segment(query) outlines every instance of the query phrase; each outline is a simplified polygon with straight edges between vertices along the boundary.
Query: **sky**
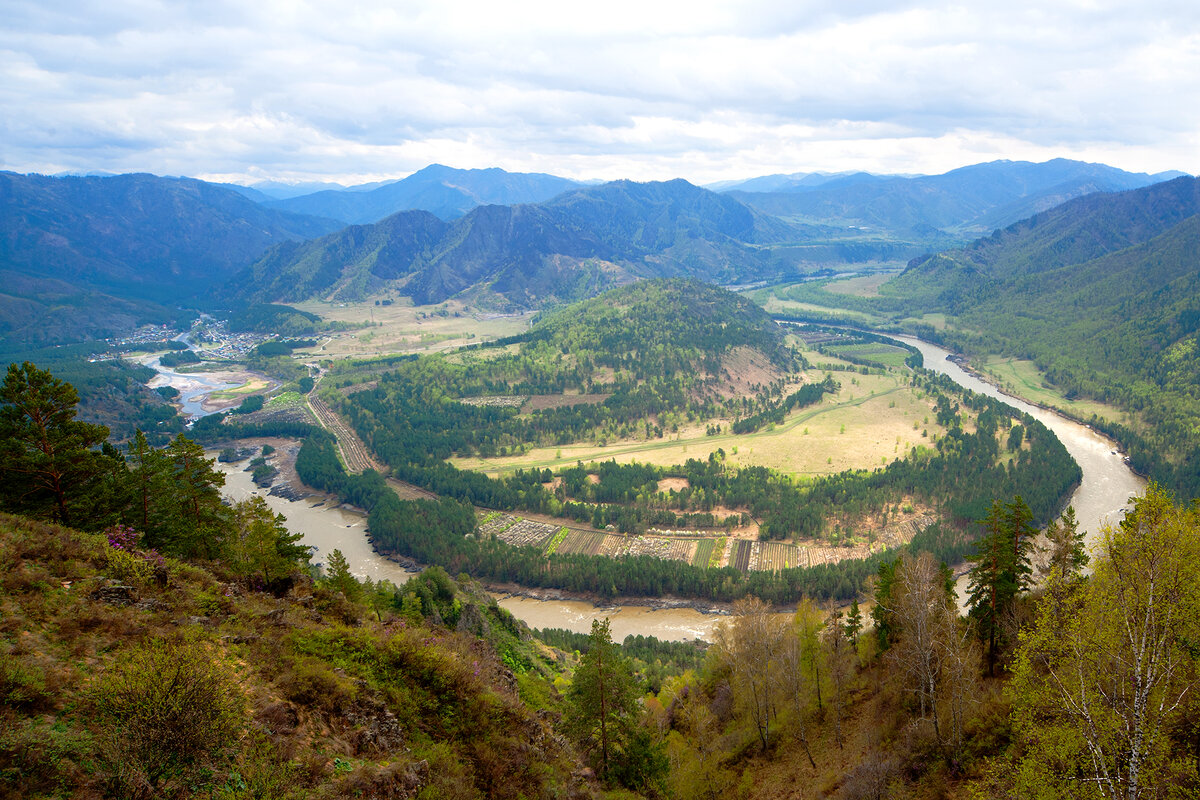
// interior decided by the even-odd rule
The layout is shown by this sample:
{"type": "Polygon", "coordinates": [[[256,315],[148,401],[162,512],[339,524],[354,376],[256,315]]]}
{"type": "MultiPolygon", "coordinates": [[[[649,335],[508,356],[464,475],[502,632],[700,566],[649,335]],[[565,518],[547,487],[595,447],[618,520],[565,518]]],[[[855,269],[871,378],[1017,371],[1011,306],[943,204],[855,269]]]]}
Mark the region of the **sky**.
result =
{"type": "Polygon", "coordinates": [[[936,174],[964,165],[999,159],[1042,161],[1058,157],[1105,163],[1135,172],[1200,171],[1200,2],[1180,1],[982,0],[942,3],[871,0],[795,0],[543,2],[424,2],[227,0],[0,0],[0,169],[22,172],[145,172],[245,183],[263,180],[357,183],[400,178],[429,164],[548,173],[584,180],[685,178],[698,184],[778,173],[850,171],[936,174]]]}

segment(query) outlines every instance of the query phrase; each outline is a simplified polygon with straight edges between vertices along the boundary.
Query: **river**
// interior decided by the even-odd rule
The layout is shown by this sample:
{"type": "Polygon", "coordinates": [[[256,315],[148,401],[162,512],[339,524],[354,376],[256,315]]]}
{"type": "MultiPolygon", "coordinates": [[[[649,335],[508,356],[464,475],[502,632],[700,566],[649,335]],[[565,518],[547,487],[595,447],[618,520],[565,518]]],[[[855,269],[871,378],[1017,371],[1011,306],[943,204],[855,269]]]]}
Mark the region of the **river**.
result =
{"type": "Polygon", "coordinates": [[[225,382],[215,377],[216,373],[180,373],[161,365],[159,355],[141,361],[158,373],[147,384],[149,388],[154,389],[168,385],[180,392],[179,401],[183,416],[190,421],[214,412],[205,410],[202,406],[203,402],[211,393],[235,388],[238,384],[225,382]]]}
{"type": "MultiPolygon", "coordinates": [[[[1125,465],[1114,443],[1086,426],[1007,395],[947,359],[951,352],[911,337],[894,336],[922,351],[926,368],[942,373],[966,388],[999,399],[1041,421],[1055,433],[1082,469],[1083,479],[1070,500],[1076,511],[1081,529],[1086,530],[1089,547],[1094,548],[1106,523],[1115,523],[1131,497],[1142,494],[1146,484],[1125,465]]],[[[270,496],[255,487],[241,465],[219,465],[227,476],[225,494],[235,500],[257,493],[264,497],[271,508],[288,518],[288,528],[303,533],[304,543],[315,547],[314,561],[323,561],[334,548],[341,549],[356,576],[402,584],[411,574],[374,551],[367,538],[365,514],[309,500],[292,501],[270,496]]],[[[614,639],[619,640],[630,634],[650,635],[666,640],[712,639],[714,629],[723,617],[687,609],[656,609],[644,606],[595,607],[588,601],[542,600],[497,594],[499,604],[534,628],[557,627],[587,633],[594,619],[609,618],[614,639]]],[[[961,575],[956,586],[961,601],[965,598],[966,578],[961,575]]],[[[205,375],[192,373],[178,377],[210,383],[205,375]]],[[[151,362],[162,374],[170,372],[151,362]]]]}
{"type": "Polygon", "coordinates": [[[1121,517],[1121,509],[1127,506],[1131,497],[1140,496],[1146,488],[1146,481],[1132,472],[1124,462],[1114,442],[1086,426],[1055,413],[1002,393],[994,386],[965,371],[955,362],[948,360],[949,351],[912,337],[893,336],[917,348],[922,352],[926,368],[946,375],[965,388],[1001,400],[1020,411],[1028,413],[1055,433],[1082,470],[1083,479],[1069,501],[1075,509],[1080,529],[1087,531],[1088,547],[1094,547],[1099,541],[1104,525],[1117,522],[1121,517]]]}
{"type": "MultiPolygon", "coordinates": [[[[312,498],[294,501],[271,495],[253,484],[250,473],[244,471],[245,462],[237,463],[217,463],[217,468],[227,476],[223,493],[235,502],[253,495],[261,496],[274,511],[286,516],[288,529],[303,534],[302,543],[314,548],[313,562],[325,562],[333,549],[340,549],[357,578],[386,579],[400,586],[412,576],[400,565],[381,556],[371,546],[366,533],[366,514],[312,498]]],[[[593,620],[609,617],[612,636],[618,641],[631,634],[650,635],[666,640],[711,639],[721,615],[705,614],[689,608],[658,609],[642,606],[620,606],[598,607],[589,602],[565,600],[550,601],[509,595],[495,594],[499,604],[532,627],[539,628],[553,627],[588,633],[593,620]]],[[[212,450],[207,456],[215,459],[217,452],[212,450]]]]}

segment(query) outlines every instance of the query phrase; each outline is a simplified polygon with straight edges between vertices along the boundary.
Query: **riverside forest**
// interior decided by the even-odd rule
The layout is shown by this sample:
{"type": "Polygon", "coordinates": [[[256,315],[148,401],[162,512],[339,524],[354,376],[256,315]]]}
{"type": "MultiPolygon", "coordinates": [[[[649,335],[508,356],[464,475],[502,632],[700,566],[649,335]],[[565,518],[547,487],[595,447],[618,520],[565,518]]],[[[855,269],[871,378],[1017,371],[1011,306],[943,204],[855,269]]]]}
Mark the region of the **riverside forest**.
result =
{"type": "MultiPolygon", "coordinates": [[[[1200,792],[1200,573],[1190,359],[1197,337],[1186,255],[1200,207],[1194,179],[1182,178],[1082,196],[975,240],[968,219],[938,231],[866,241],[854,219],[811,219],[779,198],[720,195],[682,183],[546,187],[561,194],[526,205],[476,207],[449,221],[413,209],[341,229],[331,220],[263,210],[204,187],[207,218],[253,218],[263,239],[227,250],[207,305],[175,306],[165,288],[81,286],[64,307],[105,304],[145,326],[108,338],[85,313],[57,338],[28,327],[35,301],[13,305],[2,344],[10,362],[0,390],[0,797],[411,798],[1185,798],[1200,792]],[[928,368],[909,334],[962,352],[963,363],[1008,390],[1091,425],[1150,483],[1101,529],[1079,520],[1070,501],[1084,474],[1057,435],[1037,418],[928,368]],[[510,592],[616,605],[684,605],[720,615],[708,642],[617,636],[602,618],[587,631],[530,627],[501,604],[510,592]],[[373,550],[411,569],[405,580],[371,579],[337,548],[316,561],[305,531],[289,525],[286,509],[360,508],[373,550]],[[254,494],[230,496],[221,466],[252,473],[254,494]],[[820,252],[824,269],[796,279],[791,267],[820,252]]],[[[140,251],[90,228],[73,256],[104,264],[140,251]]],[[[93,181],[53,196],[67,205],[103,186],[93,181]]],[[[138,177],[141,192],[181,192],[179,185],[138,177]]],[[[29,197],[54,183],[5,178],[29,197]]],[[[37,263],[36,247],[11,263],[37,263]]]]}

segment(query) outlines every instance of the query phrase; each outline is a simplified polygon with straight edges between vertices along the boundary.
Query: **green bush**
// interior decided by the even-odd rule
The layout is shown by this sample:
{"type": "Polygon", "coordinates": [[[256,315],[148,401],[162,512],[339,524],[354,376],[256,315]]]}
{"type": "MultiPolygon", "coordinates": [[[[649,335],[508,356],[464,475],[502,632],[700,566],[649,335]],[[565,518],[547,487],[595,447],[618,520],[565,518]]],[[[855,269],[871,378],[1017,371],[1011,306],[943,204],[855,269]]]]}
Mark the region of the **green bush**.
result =
{"type": "Polygon", "coordinates": [[[233,674],[214,647],[200,640],[149,641],[130,650],[101,678],[91,694],[110,757],[121,772],[122,783],[154,785],[169,774],[189,768],[197,760],[212,760],[236,741],[244,727],[246,716],[245,701],[233,674]]]}
{"type": "Polygon", "coordinates": [[[0,707],[27,708],[36,706],[49,698],[44,674],[41,669],[24,663],[10,654],[0,652],[0,707]]]}

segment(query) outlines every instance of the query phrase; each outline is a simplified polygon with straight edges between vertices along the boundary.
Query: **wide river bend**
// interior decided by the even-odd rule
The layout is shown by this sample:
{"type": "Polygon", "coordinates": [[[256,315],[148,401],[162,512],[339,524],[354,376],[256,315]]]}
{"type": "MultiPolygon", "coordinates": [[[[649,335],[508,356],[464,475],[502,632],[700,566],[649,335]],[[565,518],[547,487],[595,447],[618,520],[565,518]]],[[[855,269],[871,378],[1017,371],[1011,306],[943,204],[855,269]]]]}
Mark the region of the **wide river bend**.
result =
{"type": "MultiPolygon", "coordinates": [[[[1089,547],[1095,545],[1105,524],[1116,522],[1130,498],[1143,492],[1146,484],[1125,465],[1113,442],[1084,425],[1004,394],[947,359],[951,352],[911,337],[895,336],[922,351],[926,368],[945,374],[965,388],[996,398],[1034,417],[1053,430],[1082,469],[1083,479],[1070,501],[1075,508],[1081,528],[1087,531],[1089,547]]],[[[375,552],[367,539],[365,514],[309,498],[298,502],[270,496],[255,487],[241,465],[218,465],[227,473],[226,495],[235,500],[259,493],[275,511],[287,517],[289,529],[302,532],[305,544],[315,547],[314,561],[324,561],[334,548],[342,550],[355,575],[402,584],[411,576],[403,568],[375,552]]],[[[644,606],[597,607],[587,602],[497,595],[500,604],[534,628],[557,627],[587,633],[593,619],[610,618],[613,637],[618,641],[630,634],[652,635],[664,640],[710,639],[722,615],[705,614],[689,608],[654,609],[644,606]]],[[[965,595],[965,578],[960,578],[958,588],[960,599],[965,595]]]]}

